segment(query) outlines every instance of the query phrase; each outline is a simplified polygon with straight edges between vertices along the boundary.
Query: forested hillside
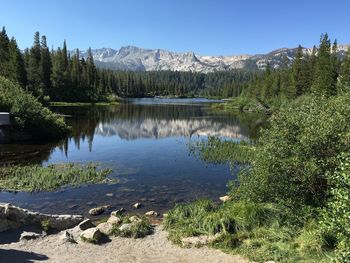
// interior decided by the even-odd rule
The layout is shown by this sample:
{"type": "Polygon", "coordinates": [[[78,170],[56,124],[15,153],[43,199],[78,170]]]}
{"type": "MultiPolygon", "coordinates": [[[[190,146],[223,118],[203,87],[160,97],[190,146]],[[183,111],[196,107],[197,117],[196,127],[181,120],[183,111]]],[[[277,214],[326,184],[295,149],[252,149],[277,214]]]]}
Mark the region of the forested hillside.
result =
{"type": "Polygon", "coordinates": [[[71,54],[67,49],[66,41],[63,42],[63,46],[50,51],[48,47],[46,36],[42,36],[36,31],[33,46],[21,52],[17,45],[15,38],[9,38],[4,27],[0,35],[0,75],[16,82],[42,101],[77,101],[88,102],[107,101],[114,95],[122,97],[169,96],[237,97],[242,96],[255,97],[268,102],[277,98],[293,99],[303,94],[323,89],[326,95],[336,94],[348,79],[345,75],[337,85],[338,76],[345,70],[346,63],[341,64],[341,59],[337,54],[337,42],[332,43],[326,34],[321,36],[320,47],[314,47],[312,54],[303,53],[303,49],[300,45],[291,67],[286,59],[285,64],[274,70],[268,63],[264,71],[235,70],[209,73],[166,71],[137,72],[133,71],[114,71],[106,69],[99,69],[95,66],[91,49],[89,49],[87,59],[81,58],[79,50],[71,54]],[[329,80],[333,84],[325,90],[324,86],[329,80]]]}

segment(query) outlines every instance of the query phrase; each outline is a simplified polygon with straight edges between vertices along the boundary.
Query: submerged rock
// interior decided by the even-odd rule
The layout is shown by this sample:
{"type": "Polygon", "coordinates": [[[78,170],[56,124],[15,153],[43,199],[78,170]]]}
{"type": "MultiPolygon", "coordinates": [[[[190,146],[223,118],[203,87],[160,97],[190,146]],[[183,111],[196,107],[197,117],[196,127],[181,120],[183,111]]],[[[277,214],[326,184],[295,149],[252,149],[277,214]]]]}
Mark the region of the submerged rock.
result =
{"type": "Polygon", "coordinates": [[[80,207],[78,206],[80,205],[75,204],[74,204],[67,207],[71,210],[75,210],[80,207]]]}
{"type": "Polygon", "coordinates": [[[94,208],[93,208],[89,210],[89,214],[94,216],[99,215],[105,212],[105,210],[109,209],[111,207],[108,205],[104,205],[106,206],[101,206],[94,208]]]}
{"type": "Polygon", "coordinates": [[[143,205],[140,203],[136,203],[132,206],[137,209],[141,207],[143,205]]]}

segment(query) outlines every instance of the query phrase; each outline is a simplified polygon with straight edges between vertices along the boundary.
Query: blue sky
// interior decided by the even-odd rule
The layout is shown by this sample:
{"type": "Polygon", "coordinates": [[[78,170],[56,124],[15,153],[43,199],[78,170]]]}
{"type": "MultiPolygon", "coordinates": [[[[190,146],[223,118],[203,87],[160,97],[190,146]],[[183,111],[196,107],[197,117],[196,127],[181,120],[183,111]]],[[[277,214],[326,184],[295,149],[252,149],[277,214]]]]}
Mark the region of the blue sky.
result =
{"type": "Polygon", "coordinates": [[[296,47],[299,43],[305,46],[311,46],[317,44],[321,33],[327,32],[332,39],[337,38],[339,43],[350,43],[350,0],[292,0],[288,1],[280,0],[144,0],[101,0],[97,1],[87,0],[62,0],[58,1],[40,0],[23,1],[15,0],[1,0],[0,7],[0,26],[4,25],[10,36],[15,36],[21,48],[31,46],[34,32],[38,31],[47,36],[49,45],[56,47],[66,39],[69,49],[77,48],[85,49],[90,46],[93,48],[110,47],[117,49],[125,45],[134,45],[146,48],[160,48],[175,51],[193,51],[200,54],[214,55],[247,54],[263,53],[282,47],[296,47]]]}

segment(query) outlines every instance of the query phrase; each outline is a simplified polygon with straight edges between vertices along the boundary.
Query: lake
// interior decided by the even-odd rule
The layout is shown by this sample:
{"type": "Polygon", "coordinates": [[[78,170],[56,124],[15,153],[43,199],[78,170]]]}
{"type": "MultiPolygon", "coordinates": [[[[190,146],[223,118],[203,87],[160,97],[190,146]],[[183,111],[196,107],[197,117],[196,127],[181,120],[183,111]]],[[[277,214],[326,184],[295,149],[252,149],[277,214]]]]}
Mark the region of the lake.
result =
{"type": "Polygon", "coordinates": [[[138,212],[152,210],[163,212],[172,207],[177,203],[187,202],[200,198],[210,198],[217,201],[220,196],[225,195],[227,182],[234,177],[240,167],[234,167],[231,172],[229,164],[215,165],[200,160],[190,152],[189,145],[199,140],[206,140],[209,135],[237,141],[247,139],[253,135],[260,122],[256,117],[220,113],[216,113],[210,110],[210,104],[217,101],[202,99],[177,99],[146,98],[125,100],[121,105],[107,106],[61,107],[54,107],[53,110],[65,115],[67,123],[72,127],[72,133],[59,143],[41,143],[0,145],[0,162],[31,163],[40,163],[44,165],[62,162],[101,162],[103,166],[112,168],[113,172],[108,178],[119,180],[117,183],[107,184],[85,185],[78,188],[65,187],[57,191],[40,193],[0,192],[0,202],[9,202],[22,207],[48,213],[70,213],[87,215],[88,209],[100,205],[111,205],[113,209],[124,208],[129,212],[133,212],[132,204],[140,202],[144,205],[138,212]]]}

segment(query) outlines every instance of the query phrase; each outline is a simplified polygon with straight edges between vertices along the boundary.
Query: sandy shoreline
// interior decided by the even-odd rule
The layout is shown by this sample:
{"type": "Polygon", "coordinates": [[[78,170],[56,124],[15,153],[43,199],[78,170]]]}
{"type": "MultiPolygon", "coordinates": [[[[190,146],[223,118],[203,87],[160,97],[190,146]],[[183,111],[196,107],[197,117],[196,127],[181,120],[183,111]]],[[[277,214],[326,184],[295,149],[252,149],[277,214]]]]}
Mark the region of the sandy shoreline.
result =
{"type": "Polygon", "coordinates": [[[235,263],[247,263],[248,261],[239,256],[228,255],[220,251],[204,247],[202,248],[181,248],[173,244],[167,240],[167,233],[157,226],[153,234],[142,239],[137,239],[117,237],[111,237],[111,241],[101,245],[97,245],[81,242],[74,244],[65,242],[60,239],[60,233],[47,236],[39,239],[26,241],[22,240],[17,242],[7,243],[2,242],[0,245],[0,262],[9,262],[13,263],[20,262],[64,262],[68,263],[93,262],[116,262],[120,263],[139,262],[198,262],[202,263],[206,262],[235,263]]]}

